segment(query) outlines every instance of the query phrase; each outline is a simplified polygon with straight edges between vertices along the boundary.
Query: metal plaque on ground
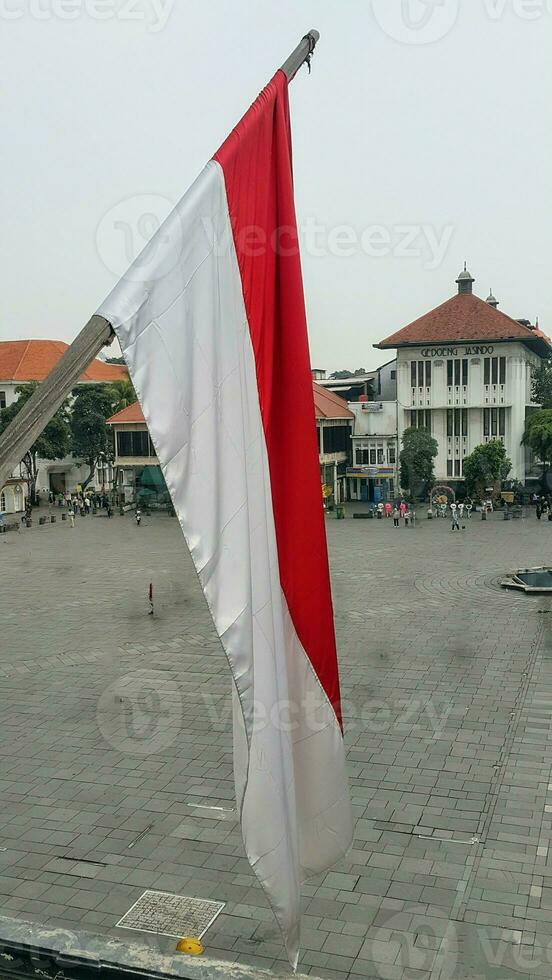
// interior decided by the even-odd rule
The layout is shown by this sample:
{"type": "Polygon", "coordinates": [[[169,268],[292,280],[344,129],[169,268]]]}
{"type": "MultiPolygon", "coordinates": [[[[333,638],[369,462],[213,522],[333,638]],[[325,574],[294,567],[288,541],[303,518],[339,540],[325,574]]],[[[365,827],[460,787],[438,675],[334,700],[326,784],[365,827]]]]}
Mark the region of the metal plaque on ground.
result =
{"type": "Polygon", "coordinates": [[[200,899],[152,890],[146,890],[128,911],[116,924],[116,928],[121,928],[178,938],[189,937],[200,940],[225,906],[225,903],[200,899]]]}

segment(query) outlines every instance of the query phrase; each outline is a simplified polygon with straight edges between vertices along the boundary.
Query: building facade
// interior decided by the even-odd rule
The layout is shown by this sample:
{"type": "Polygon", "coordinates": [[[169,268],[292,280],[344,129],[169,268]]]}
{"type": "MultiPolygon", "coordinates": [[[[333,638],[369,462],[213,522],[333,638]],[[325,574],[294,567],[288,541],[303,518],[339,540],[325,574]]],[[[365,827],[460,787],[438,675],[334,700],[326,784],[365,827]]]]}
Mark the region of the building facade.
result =
{"type": "MultiPolygon", "coordinates": [[[[40,340],[0,341],[0,410],[9,406],[18,398],[18,387],[27,383],[43,381],[55,366],[67,348],[67,344],[61,341],[40,340]]],[[[57,493],[74,490],[88,475],[88,467],[77,462],[71,455],[63,459],[50,460],[38,459],[37,492],[50,491],[57,493]]],[[[128,371],[124,365],[110,364],[94,358],[80,378],[78,384],[111,383],[122,380],[128,380],[128,371]]],[[[4,494],[5,512],[10,513],[24,509],[27,492],[24,467],[18,465],[0,492],[4,494]],[[18,487],[23,488],[23,496],[16,491],[18,487]]],[[[97,487],[109,487],[112,478],[111,465],[106,461],[99,464],[95,480],[97,487]]]]}
{"type": "Polygon", "coordinates": [[[348,404],[355,418],[352,440],[352,460],[347,469],[347,498],[353,501],[357,500],[375,503],[392,501],[398,490],[397,468],[398,464],[397,419],[397,399],[389,401],[371,401],[365,400],[348,404]]]}
{"type": "Polygon", "coordinates": [[[140,503],[163,506],[169,504],[169,495],[154,447],[139,403],[135,402],[114,415],[107,421],[114,431],[114,444],[115,458],[114,462],[116,486],[126,505],[140,503]]]}
{"type": "Polygon", "coordinates": [[[405,429],[415,427],[426,428],[438,442],[438,455],[435,461],[435,479],[462,486],[464,461],[477,445],[493,439],[502,439],[513,466],[508,478],[525,484],[528,474],[528,460],[525,448],[521,445],[527,411],[534,406],[531,399],[532,371],[551,350],[550,340],[527,320],[515,320],[498,310],[498,302],[492,294],[484,301],[473,294],[473,278],[465,268],[457,280],[458,293],[437,308],[375,346],[381,349],[397,349],[397,433],[399,444],[405,429]]]}
{"type": "Polygon", "coordinates": [[[321,484],[329,498],[338,503],[346,500],[346,482],[347,466],[351,458],[351,441],[353,429],[354,415],[343,398],[317,383],[313,383],[314,402],[318,444],[321,484]]]}

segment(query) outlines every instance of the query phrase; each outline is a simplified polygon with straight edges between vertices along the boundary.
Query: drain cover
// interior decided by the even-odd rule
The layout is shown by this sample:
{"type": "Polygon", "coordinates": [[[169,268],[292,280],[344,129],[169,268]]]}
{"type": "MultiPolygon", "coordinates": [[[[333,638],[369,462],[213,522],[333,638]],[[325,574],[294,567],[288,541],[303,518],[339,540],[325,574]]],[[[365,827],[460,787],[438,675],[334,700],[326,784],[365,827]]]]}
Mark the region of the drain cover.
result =
{"type": "Polygon", "coordinates": [[[146,890],[123,917],[116,923],[115,927],[167,936],[172,938],[191,937],[199,940],[205,933],[225,906],[225,903],[205,900],[152,890],[146,890]]]}

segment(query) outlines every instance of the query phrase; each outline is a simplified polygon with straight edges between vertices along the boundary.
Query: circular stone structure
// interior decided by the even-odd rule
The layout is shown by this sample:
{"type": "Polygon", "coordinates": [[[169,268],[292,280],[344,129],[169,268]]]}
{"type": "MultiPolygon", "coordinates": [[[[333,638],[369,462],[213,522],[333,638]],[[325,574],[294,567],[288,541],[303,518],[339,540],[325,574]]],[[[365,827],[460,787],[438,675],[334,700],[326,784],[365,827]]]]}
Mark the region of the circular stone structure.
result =
{"type": "Polygon", "coordinates": [[[511,572],[501,581],[501,585],[505,588],[512,588],[521,590],[528,593],[552,593],[552,567],[548,566],[541,566],[539,567],[518,569],[511,572]]]}

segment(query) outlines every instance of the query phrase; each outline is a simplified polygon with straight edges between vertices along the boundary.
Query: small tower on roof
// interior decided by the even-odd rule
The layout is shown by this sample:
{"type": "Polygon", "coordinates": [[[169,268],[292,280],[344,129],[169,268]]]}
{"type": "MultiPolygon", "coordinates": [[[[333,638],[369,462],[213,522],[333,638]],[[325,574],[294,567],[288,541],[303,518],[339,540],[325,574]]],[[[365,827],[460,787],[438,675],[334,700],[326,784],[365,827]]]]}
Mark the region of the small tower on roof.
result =
{"type": "Polygon", "coordinates": [[[459,275],[456,281],[458,285],[458,294],[472,294],[473,290],[473,284],[475,280],[467,269],[467,265],[465,261],[463,270],[459,275]]]}
{"type": "Polygon", "coordinates": [[[486,300],[487,304],[491,305],[495,309],[499,306],[499,302],[493,294],[492,289],[492,287],[489,294],[489,295],[486,300]]]}

